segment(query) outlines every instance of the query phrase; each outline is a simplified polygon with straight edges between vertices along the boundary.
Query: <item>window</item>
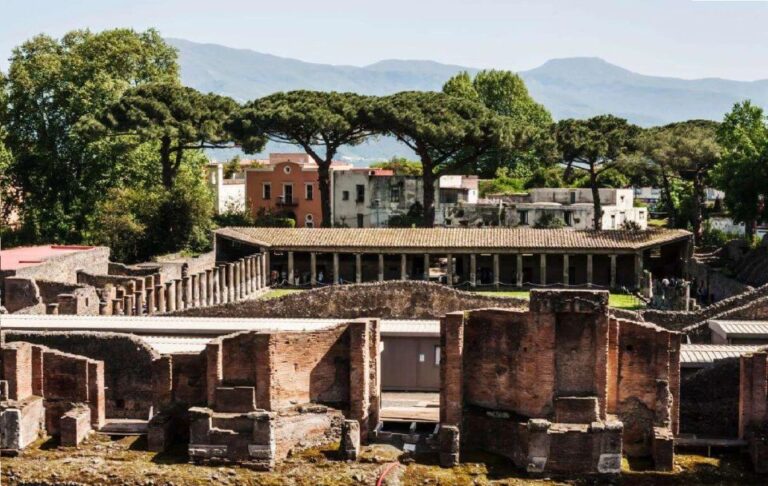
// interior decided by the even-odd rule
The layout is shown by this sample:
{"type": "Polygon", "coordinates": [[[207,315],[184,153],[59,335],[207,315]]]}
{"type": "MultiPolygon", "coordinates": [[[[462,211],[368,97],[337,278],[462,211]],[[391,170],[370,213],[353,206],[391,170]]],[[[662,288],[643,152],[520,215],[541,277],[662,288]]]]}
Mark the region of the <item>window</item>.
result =
{"type": "Polygon", "coordinates": [[[576,203],[576,194],[575,192],[571,192],[570,195],[570,203],[572,204],[576,203]]]}
{"type": "Polygon", "coordinates": [[[359,213],[357,215],[357,227],[359,228],[363,228],[364,226],[364,215],[359,213]]]}
{"type": "Polygon", "coordinates": [[[435,355],[434,362],[435,366],[439,366],[441,361],[441,353],[440,355],[441,350],[439,345],[435,345],[434,348],[434,357],[435,355]]]}
{"type": "Polygon", "coordinates": [[[567,226],[572,226],[572,213],[567,211],[563,213],[564,217],[564,221],[567,226]]]}
{"type": "Polygon", "coordinates": [[[519,210],[518,213],[519,220],[519,224],[524,225],[528,225],[528,211],[526,210],[519,210]]]}
{"type": "Polygon", "coordinates": [[[401,192],[401,188],[398,186],[394,186],[390,188],[390,202],[394,203],[398,203],[400,202],[401,192]]]}
{"type": "Polygon", "coordinates": [[[360,203],[364,202],[365,198],[365,186],[360,184],[356,185],[356,202],[360,203]]]}
{"type": "Polygon", "coordinates": [[[283,170],[285,174],[290,174],[292,169],[291,168],[290,166],[286,165],[283,170]]]}
{"type": "Polygon", "coordinates": [[[313,228],[314,226],[314,222],[313,215],[311,214],[307,214],[305,217],[305,227],[309,228],[313,228]]]}
{"type": "Polygon", "coordinates": [[[312,183],[306,183],[305,188],[305,199],[308,200],[313,200],[314,187],[312,183]]]}
{"type": "Polygon", "coordinates": [[[347,201],[350,199],[350,192],[346,190],[342,192],[342,200],[347,201]]]}
{"type": "Polygon", "coordinates": [[[283,202],[286,204],[292,204],[293,202],[293,184],[283,184],[283,202]]]}
{"type": "Polygon", "coordinates": [[[263,186],[263,199],[267,200],[271,199],[271,183],[264,183],[263,186]]]}

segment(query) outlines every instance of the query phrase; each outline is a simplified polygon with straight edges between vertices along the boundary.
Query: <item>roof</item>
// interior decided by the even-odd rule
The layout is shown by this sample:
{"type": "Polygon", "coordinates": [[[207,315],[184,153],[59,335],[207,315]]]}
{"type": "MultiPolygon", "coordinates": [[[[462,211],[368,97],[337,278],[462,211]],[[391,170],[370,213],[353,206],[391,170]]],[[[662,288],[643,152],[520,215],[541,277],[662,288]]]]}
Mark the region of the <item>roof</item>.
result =
{"type": "Polygon", "coordinates": [[[90,246],[68,245],[41,245],[43,246],[23,247],[13,248],[0,251],[0,270],[11,270],[38,265],[52,258],[67,254],[90,250],[96,247],[90,246]]]}
{"type": "Polygon", "coordinates": [[[725,337],[764,337],[768,338],[768,321],[724,320],[711,320],[708,327],[714,332],[725,337]]]}
{"type": "Polygon", "coordinates": [[[681,344],[680,359],[681,367],[702,367],[710,365],[716,360],[721,359],[738,357],[746,353],[754,351],[765,345],[728,345],[696,344],[681,344]]]}
{"type": "Polygon", "coordinates": [[[615,251],[619,250],[634,251],[687,239],[691,234],[685,230],[657,229],[639,232],[619,230],[596,231],[590,230],[514,228],[276,228],[228,227],[215,231],[220,236],[256,246],[279,249],[312,250],[333,249],[337,251],[359,252],[367,249],[377,251],[395,250],[406,253],[433,249],[440,249],[457,252],[473,250],[547,250],[554,251],[570,250],[615,251]]]}

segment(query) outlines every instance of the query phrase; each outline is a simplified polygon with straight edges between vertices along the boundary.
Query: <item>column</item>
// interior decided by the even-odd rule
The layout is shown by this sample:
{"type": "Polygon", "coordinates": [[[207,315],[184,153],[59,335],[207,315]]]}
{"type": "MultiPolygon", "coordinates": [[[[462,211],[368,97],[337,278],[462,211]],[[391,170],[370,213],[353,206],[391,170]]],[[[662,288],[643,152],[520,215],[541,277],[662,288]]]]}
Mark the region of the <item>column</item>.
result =
{"type": "Polygon", "coordinates": [[[355,256],[355,280],[358,284],[362,282],[362,264],[361,262],[362,256],[360,253],[356,253],[355,256]]]}
{"type": "Polygon", "coordinates": [[[423,259],[423,267],[424,265],[423,276],[425,281],[429,281],[429,273],[430,259],[430,255],[426,253],[425,252],[423,259]]]}
{"type": "Polygon", "coordinates": [[[192,308],[193,302],[192,277],[188,275],[188,276],[182,278],[183,297],[184,309],[192,308]]]}
{"type": "Polygon", "coordinates": [[[109,302],[105,301],[100,301],[99,304],[99,315],[109,315],[109,302]]]}
{"type": "Polygon", "coordinates": [[[523,286],[523,255],[519,253],[516,256],[516,284],[519,289],[523,286]]]}
{"type": "Polygon", "coordinates": [[[143,291],[136,291],[134,294],[134,304],[135,308],[134,313],[135,315],[139,316],[144,314],[144,298],[143,300],[144,295],[143,291]]]}
{"type": "Polygon", "coordinates": [[[219,303],[228,303],[228,294],[227,279],[228,267],[225,263],[218,266],[219,286],[219,303]]]}
{"type": "Polygon", "coordinates": [[[612,289],[616,288],[616,283],[617,255],[610,255],[610,288],[612,289]]]}
{"type": "Polygon", "coordinates": [[[211,280],[212,288],[211,301],[212,305],[216,305],[220,303],[220,286],[219,267],[215,266],[211,269],[212,273],[211,280]]]}
{"type": "Polygon", "coordinates": [[[264,287],[267,287],[271,285],[271,262],[269,250],[265,250],[264,255],[264,259],[262,263],[263,267],[262,269],[263,271],[264,287]]]}
{"type": "MultiPolygon", "coordinates": [[[[240,281],[239,279],[240,287],[240,295],[239,293],[241,299],[247,296],[246,276],[245,269],[245,259],[241,258],[239,261],[240,273],[240,281]]],[[[293,283],[291,280],[291,286],[293,283]]]]}
{"type": "Polygon", "coordinates": [[[112,315],[122,315],[123,311],[123,299],[121,298],[115,298],[113,299],[112,300],[112,315]]]}
{"type": "Polygon", "coordinates": [[[263,255],[257,254],[254,258],[254,282],[256,292],[262,288],[262,279],[261,266],[261,262],[263,258],[263,255]]]}
{"type": "Polygon", "coordinates": [[[564,286],[568,286],[570,281],[569,274],[569,255],[564,253],[563,258],[563,284],[564,286]]]}
{"type": "Polygon", "coordinates": [[[157,313],[166,313],[166,303],[165,286],[161,284],[155,285],[155,297],[156,303],[157,313]]]}
{"type": "Polygon", "coordinates": [[[176,304],[175,305],[176,310],[184,310],[184,297],[183,293],[184,289],[183,287],[183,283],[181,279],[174,279],[174,292],[176,304]]]}
{"type": "Polygon", "coordinates": [[[233,269],[232,292],[232,301],[235,302],[240,299],[240,266],[238,262],[234,262],[232,265],[233,269]]]}
{"type": "Polygon", "coordinates": [[[146,287],[146,310],[148,315],[151,315],[155,313],[155,295],[153,287],[146,287]]]}
{"type": "Polygon", "coordinates": [[[643,274],[643,255],[642,251],[635,254],[635,273],[636,271],[635,280],[635,288],[639,290],[642,288],[643,274]]]}
{"type": "Polygon", "coordinates": [[[499,254],[493,254],[493,272],[494,286],[497,291],[500,287],[500,258],[499,254]]]}
{"type": "Polygon", "coordinates": [[[256,272],[257,260],[257,256],[254,255],[249,258],[250,264],[250,278],[251,282],[250,284],[251,292],[254,293],[258,290],[257,283],[256,272]]]}
{"type": "Polygon", "coordinates": [[[378,281],[383,283],[384,279],[384,255],[385,254],[382,253],[378,254],[378,281]]]}
{"type": "Polygon", "coordinates": [[[339,254],[335,252],[333,254],[333,283],[335,284],[339,284],[341,280],[340,278],[339,271],[339,254]]]}
{"type": "Polygon", "coordinates": [[[407,258],[406,254],[401,254],[401,272],[400,279],[403,281],[407,280],[407,258]]]}
{"type": "Polygon", "coordinates": [[[175,281],[172,280],[165,283],[166,307],[167,312],[174,312],[176,309],[176,300],[175,285],[175,281]]]}
{"type": "Polygon", "coordinates": [[[476,288],[477,284],[476,277],[476,256],[473,252],[470,256],[470,285],[472,288],[476,288]]]}
{"type": "Polygon", "coordinates": [[[547,263],[546,254],[542,253],[541,255],[540,253],[540,282],[542,285],[546,285],[547,281],[546,275],[547,267],[547,263]]]}
{"type": "Polygon", "coordinates": [[[310,283],[312,287],[316,286],[317,282],[316,259],[317,257],[315,252],[310,252],[310,283]]]}
{"type": "Polygon", "coordinates": [[[189,305],[191,307],[199,307],[199,293],[198,274],[193,274],[189,276],[190,280],[189,282],[191,299],[189,305]]]}
{"type": "Polygon", "coordinates": [[[235,298],[234,291],[234,263],[226,263],[226,302],[234,302],[235,298]]]}
{"type": "Polygon", "coordinates": [[[206,277],[205,275],[206,291],[206,305],[208,306],[213,305],[213,287],[214,269],[206,269],[205,271],[206,277]]]}
{"type": "Polygon", "coordinates": [[[125,295],[124,300],[124,311],[125,315],[130,316],[134,314],[134,295],[125,295]]]}
{"type": "Polygon", "coordinates": [[[251,294],[254,290],[252,286],[253,281],[252,280],[252,258],[253,257],[249,256],[244,259],[245,267],[245,291],[247,295],[251,294]]]}
{"type": "Polygon", "coordinates": [[[207,287],[207,274],[204,270],[198,274],[199,294],[199,305],[202,307],[208,306],[207,301],[208,296],[207,287]]]}
{"type": "Polygon", "coordinates": [[[593,255],[588,253],[587,258],[587,286],[591,288],[593,281],[593,255]]]}

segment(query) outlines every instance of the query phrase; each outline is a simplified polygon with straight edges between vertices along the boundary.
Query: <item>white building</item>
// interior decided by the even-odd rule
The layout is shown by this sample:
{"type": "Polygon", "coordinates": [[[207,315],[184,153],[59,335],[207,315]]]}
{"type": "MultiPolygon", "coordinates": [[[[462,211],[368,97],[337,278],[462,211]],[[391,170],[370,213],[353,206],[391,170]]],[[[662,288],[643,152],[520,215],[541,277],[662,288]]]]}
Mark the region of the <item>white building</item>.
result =
{"type": "Polygon", "coordinates": [[[214,195],[214,208],[217,215],[229,211],[242,211],[246,208],[245,201],[245,180],[244,173],[240,172],[235,174],[230,178],[224,178],[224,164],[217,162],[208,163],[207,170],[207,183],[211,189],[214,195]]]}

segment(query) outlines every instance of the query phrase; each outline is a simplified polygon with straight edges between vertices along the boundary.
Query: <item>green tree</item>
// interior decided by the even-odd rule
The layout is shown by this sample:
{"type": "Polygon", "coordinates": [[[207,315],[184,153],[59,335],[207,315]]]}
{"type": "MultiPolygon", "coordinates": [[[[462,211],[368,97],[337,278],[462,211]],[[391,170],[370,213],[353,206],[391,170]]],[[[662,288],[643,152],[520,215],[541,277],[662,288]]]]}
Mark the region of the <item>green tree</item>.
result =
{"type": "Polygon", "coordinates": [[[510,194],[524,191],[524,187],[525,179],[519,176],[507,168],[499,168],[496,172],[494,179],[485,179],[479,181],[479,188],[480,196],[484,197],[491,194],[510,194]]]}
{"type": "Polygon", "coordinates": [[[5,118],[7,131],[6,143],[14,156],[8,171],[13,184],[21,193],[23,219],[29,230],[38,240],[78,242],[82,239],[88,222],[98,202],[108,195],[109,189],[122,183],[126,169],[124,156],[128,147],[120,141],[90,138],[87,128],[130,87],[153,81],[177,80],[178,76],[175,50],[166,44],[157,32],[152,30],[140,33],[127,29],[118,29],[95,33],[85,30],[70,32],[59,40],[41,34],[15,48],[11,57],[6,88],[8,107],[5,118]]]}
{"type": "Polygon", "coordinates": [[[330,166],[341,145],[358,145],[372,133],[362,120],[361,113],[370,102],[370,98],[351,93],[304,91],[278,93],[249,102],[227,122],[227,128],[248,154],[260,151],[266,139],[278,142],[298,145],[309,154],[318,166],[318,180],[322,212],[322,225],[332,226],[330,195],[330,166]]]}
{"type": "MultiPolygon", "coordinates": [[[[710,173],[719,160],[721,149],[716,140],[717,123],[704,120],[692,120],[685,122],[672,124],[648,130],[640,139],[642,148],[646,155],[659,166],[665,191],[671,191],[670,177],[676,177],[692,183],[692,198],[690,210],[690,221],[696,242],[704,236],[702,223],[706,206],[706,188],[710,181],[710,173]]],[[[673,209],[670,215],[677,216],[677,210],[673,209]]]]}
{"type": "Polygon", "coordinates": [[[419,156],[423,168],[424,212],[423,226],[433,227],[435,214],[434,198],[435,180],[444,174],[464,169],[472,164],[480,157],[494,150],[503,150],[511,145],[511,131],[508,121],[489,110],[481,103],[465,98],[432,92],[402,92],[376,100],[366,112],[367,123],[373,130],[393,136],[410,148],[419,156]]]}
{"type": "Polygon", "coordinates": [[[726,115],[717,132],[717,139],[723,150],[722,156],[715,170],[715,179],[717,187],[725,192],[725,203],[736,222],[744,222],[748,241],[753,239],[757,223],[761,222],[765,216],[763,207],[768,196],[768,128],[765,115],[762,109],[747,101],[735,105],[731,112],[726,115]]]}
{"type": "Polygon", "coordinates": [[[534,168],[543,160],[551,159],[553,146],[550,128],[553,122],[551,115],[544,106],[538,103],[531,97],[523,80],[516,74],[508,71],[492,70],[484,70],[477,73],[473,78],[466,72],[462,72],[447,81],[443,87],[443,92],[448,94],[482,102],[488,108],[497,114],[507,118],[513,130],[512,144],[503,151],[494,150],[478,158],[473,169],[479,175],[485,177],[493,177],[499,167],[515,168],[519,163],[534,168]]]}
{"type": "Polygon", "coordinates": [[[566,171],[573,170],[578,170],[586,172],[589,178],[589,186],[592,192],[594,211],[594,229],[600,231],[603,211],[599,195],[600,182],[599,178],[603,172],[612,169],[625,154],[634,149],[640,130],[637,126],[630,124],[625,120],[611,115],[602,115],[585,120],[579,120],[569,119],[558,122],[555,127],[555,137],[562,161],[566,167],[566,171]]]}
{"type": "Polygon", "coordinates": [[[186,151],[229,147],[230,136],[223,128],[224,121],[236,110],[237,104],[230,98],[213,94],[203,94],[191,88],[183,86],[175,82],[146,83],[146,84],[127,90],[118,102],[111,106],[104,119],[104,125],[118,135],[131,137],[140,142],[155,142],[159,149],[159,157],[161,168],[162,184],[168,189],[172,188],[186,151]]]}
{"type": "Polygon", "coordinates": [[[422,176],[423,170],[421,163],[417,161],[411,161],[403,157],[393,157],[389,161],[372,163],[370,166],[371,168],[392,170],[396,175],[413,176],[422,176]]]}

